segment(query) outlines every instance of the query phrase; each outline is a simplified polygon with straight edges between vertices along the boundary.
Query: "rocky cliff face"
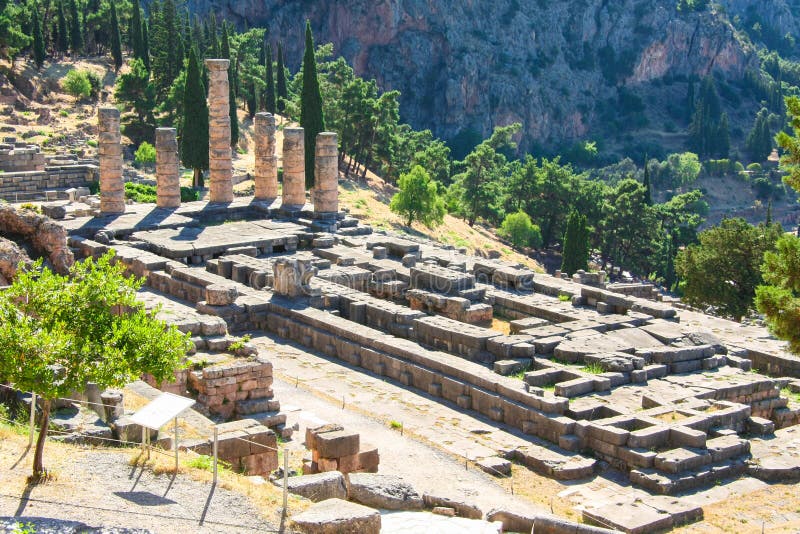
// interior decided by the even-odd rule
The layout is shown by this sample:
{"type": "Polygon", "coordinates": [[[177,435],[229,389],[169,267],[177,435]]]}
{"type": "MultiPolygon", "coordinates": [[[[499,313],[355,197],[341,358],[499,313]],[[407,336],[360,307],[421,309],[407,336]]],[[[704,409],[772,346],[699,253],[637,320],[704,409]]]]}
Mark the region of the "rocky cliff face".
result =
{"type": "MultiPolygon", "coordinates": [[[[189,9],[201,13],[214,12],[242,26],[267,26],[275,40],[280,36],[286,43],[288,64],[296,69],[301,58],[303,21],[310,17],[317,42],[334,42],[335,52],[344,56],[362,77],[375,78],[383,90],[398,89],[402,92],[401,111],[403,118],[417,128],[429,128],[445,139],[489,134],[494,126],[518,121],[523,124],[522,144],[525,149],[535,145],[554,146],[623,128],[626,121],[613,117],[614,104],[627,95],[651,95],[652,84],[663,85],[663,80],[684,80],[683,87],[669,92],[669,98],[679,99],[686,95],[685,78],[720,71],[727,80],[742,80],[747,69],[758,65],[753,49],[739,41],[726,17],[715,13],[678,13],[675,0],[261,0],[188,0],[189,9]]],[[[726,0],[731,7],[757,3],[762,0],[726,0]]]]}

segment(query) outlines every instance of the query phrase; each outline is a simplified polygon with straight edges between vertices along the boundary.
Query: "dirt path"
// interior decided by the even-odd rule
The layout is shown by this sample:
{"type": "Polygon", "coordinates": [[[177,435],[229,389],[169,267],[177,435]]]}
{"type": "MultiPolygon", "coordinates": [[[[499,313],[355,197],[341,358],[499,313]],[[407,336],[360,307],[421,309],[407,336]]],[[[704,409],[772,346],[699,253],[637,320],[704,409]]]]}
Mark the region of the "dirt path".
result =
{"type": "Polygon", "coordinates": [[[55,480],[42,485],[28,486],[24,481],[29,469],[31,454],[18,463],[20,440],[3,440],[0,446],[0,516],[18,516],[18,521],[25,524],[26,518],[52,518],[83,523],[92,527],[117,527],[148,530],[157,533],[276,532],[280,520],[265,520],[246,496],[210,484],[193,480],[186,476],[154,475],[151,470],[129,465],[130,451],[116,452],[70,449],[59,450],[49,445],[45,452],[46,463],[56,474],[55,480]]]}

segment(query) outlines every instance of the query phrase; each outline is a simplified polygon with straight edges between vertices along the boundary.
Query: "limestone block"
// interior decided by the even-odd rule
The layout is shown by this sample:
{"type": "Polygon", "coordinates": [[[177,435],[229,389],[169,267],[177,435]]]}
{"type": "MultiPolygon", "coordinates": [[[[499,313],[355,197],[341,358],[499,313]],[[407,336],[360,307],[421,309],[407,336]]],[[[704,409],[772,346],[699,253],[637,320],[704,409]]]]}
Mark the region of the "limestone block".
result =
{"type": "Polygon", "coordinates": [[[283,152],[283,191],[282,206],[289,207],[303,206],[305,202],[305,163],[304,132],[303,128],[290,127],[284,129],[283,152]]]}
{"type": "Polygon", "coordinates": [[[339,499],[329,499],[311,506],[305,511],[291,518],[293,526],[297,531],[307,534],[379,534],[381,529],[381,516],[377,510],[339,499]]]}
{"type": "Polygon", "coordinates": [[[230,144],[231,140],[229,105],[228,71],[229,59],[206,59],[205,63],[209,72],[209,88],[208,97],[209,119],[209,161],[210,183],[210,202],[231,202],[233,198],[231,150],[230,144]]]}
{"type": "MultiPolygon", "coordinates": [[[[347,490],[344,475],[338,471],[330,471],[311,475],[289,477],[287,486],[290,493],[304,497],[314,502],[318,502],[334,498],[343,499],[347,499],[347,490]]],[[[278,482],[282,483],[282,478],[278,482]]]]}
{"type": "Polygon", "coordinates": [[[391,510],[411,510],[423,508],[424,504],[422,497],[411,485],[399,477],[392,475],[365,473],[354,473],[349,475],[349,489],[348,494],[350,499],[359,503],[376,508],[391,510]]]}
{"type": "Polygon", "coordinates": [[[254,180],[255,184],[255,199],[273,199],[277,197],[278,188],[277,171],[277,157],[275,153],[275,118],[272,114],[262,112],[255,115],[254,124],[255,158],[254,180]]]}
{"type": "Polygon", "coordinates": [[[213,306],[225,306],[233,304],[239,294],[236,287],[232,285],[216,284],[211,284],[205,288],[206,294],[206,303],[213,306]]]}
{"type": "Polygon", "coordinates": [[[354,432],[343,430],[318,434],[315,439],[316,449],[320,457],[327,458],[337,458],[359,453],[360,441],[360,435],[354,432]]]}

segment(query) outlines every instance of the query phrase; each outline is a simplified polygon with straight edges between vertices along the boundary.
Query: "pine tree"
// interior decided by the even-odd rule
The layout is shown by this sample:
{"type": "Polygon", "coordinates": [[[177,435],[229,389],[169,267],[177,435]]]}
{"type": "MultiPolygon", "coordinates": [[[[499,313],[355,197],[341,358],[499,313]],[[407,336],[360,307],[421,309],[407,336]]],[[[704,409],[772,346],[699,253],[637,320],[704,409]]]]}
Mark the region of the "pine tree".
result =
{"type": "Polygon", "coordinates": [[[229,38],[228,27],[226,23],[223,23],[222,28],[222,34],[220,42],[220,58],[227,59],[231,59],[229,38]]]}
{"type": "Polygon", "coordinates": [[[273,114],[276,114],[276,99],[274,77],[273,71],[272,52],[271,45],[267,44],[265,53],[266,75],[266,83],[265,106],[266,111],[273,114]]]}
{"type": "Polygon", "coordinates": [[[730,137],[727,114],[722,113],[720,101],[713,77],[707,76],[702,82],[699,95],[696,100],[695,110],[689,127],[690,141],[695,152],[704,157],[712,156],[727,157],[730,147],[730,137]]]}
{"type": "Polygon", "coordinates": [[[209,168],[209,125],[206,92],[201,79],[199,61],[194,46],[190,51],[186,77],[184,101],[182,135],[180,144],[181,152],[181,161],[185,166],[194,169],[193,186],[202,188],[204,184],[202,171],[209,168]]]}
{"type": "Polygon", "coordinates": [[[589,234],[585,215],[581,215],[576,211],[572,211],[569,216],[563,242],[563,246],[562,265],[561,270],[570,276],[579,270],[587,270],[589,246],[588,242],[589,234]]]}
{"type": "Polygon", "coordinates": [[[178,41],[179,37],[177,14],[174,0],[164,0],[160,10],[155,2],[151,7],[151,17],[150,34],[152,53],[152,69],[155,82],[160,94],[165,94],[179,73],[183,63],[182,58],[178,57],[179,52],[178,41]]]}
{"type": "Polygon", "coordinates": [[[143,59],[143,44],[141,8],[139,4],[139,0],[134,0],[132,8],[131,16],[128,33],[128,39],[132,54],[135,59],[143,59]]]}
{"type": "Polygon", "coordinates": [[[762,108],[757,114],[754,123],[754,125],[747,137],[745,145],[747,151],[752,161],[757,162],[761,162],[766,160],[772,152],[772,137],[769,125],[769,113],[766,108],[762,108]]]}
{"type": "Polygon", "coordinates": [[[283,47],[281,41],[278,44],[277,71],[277,108],[278,112],[282,113],[285,111],[285,107],[288,96],[285,73],[283,47]]]}
{"type": "Polygon", "coordinates": [[[63,4],[63,0],[59,0],[57,6],[57,31],[58,35],[57,40],[57,50],[62,54],[68,52],[69,46],[67,24],[63,4]]]}
{"type": "Polygon", "coordinates": [[[115,2],[111,1],[110,5],[111,25],[110,23],[111,39],[111,51],[114,62],[115,70],[117,73],[123,64],[119,24],[115,4],[115,2]]]}
{"type": "Polygon", "coordinates": [[[301,109],[300,124],[304,128],[305,142],[305,162],[306,188],[311,189],[314,185],[314,176],[315,148],[317,135],[325,130],[322,102],[317,71],[313,38],[309,19],[306,24],[305,51],[303,62],[303,84],[301,96],[301,109]]]}
{"type": "Polygon", "coordinates": [[[239,124],[237,111],[236,94],[235,88],[237,84],[236,74],[238,69],[238,62],[232,59],[229,68],[229,108],[231,127],[231,146],[234,150],[234,154],[239,138],[239,124]]]}
{"type": "Polygon", "coordinates": [[[81,26],[81,21],[76,4],[76,0],[70,0],[69,10],[70,8],[70,45],[74,55],[78,55],[82,52],[83,46],[83,36],[81,26]]]}
{"type": "Polygon", "coordinates": [[[147,21],[142,21],[142,60],[144,64],[148,71],[151,69],[150,57],[149,34],[149,30],[147,21]]]}
{"type": "Polygon", "coordinates": [[[44,40],[42,32],[38,4],[35,0],[31,5],[32,17],[33,56],[38,69],[40,68],[44,62],[46,55],[44,40]]]}
{"type": "Polygon", "coordinates": [[[258,88],[254,80],[251,79],[246,97],[246,101],[248,116],[252,119],[257,111],[257,108],[259,99],[258,88]]]}
{"type": "Polygon", "coordinates": [[[645,154],[644,163],[644,173],[643,184],[645,188],[645,201],[648,206],[652,206],[652,195],[651,188],[652,190],[647,154],[645,154]]]}
{"type": "Polygon", "coordinates": [[[715,150],[714,152],[718,157],[727,158],[730,152],[730,138],[729,121],[727,113],[722,113],[717,131],[716,142],[714,146],[715,150]]]}

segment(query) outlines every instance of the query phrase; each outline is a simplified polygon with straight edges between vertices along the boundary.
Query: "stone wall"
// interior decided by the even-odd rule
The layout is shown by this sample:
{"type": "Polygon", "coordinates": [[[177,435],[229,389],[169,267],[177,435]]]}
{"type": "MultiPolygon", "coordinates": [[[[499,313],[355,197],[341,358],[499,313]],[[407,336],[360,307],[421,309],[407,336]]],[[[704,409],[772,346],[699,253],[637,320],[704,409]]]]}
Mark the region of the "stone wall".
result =
{"type": "Polygon", "coordinates": [[[18,202],[45,198],[45,191],[87,186],[91,183],[98,181],[98,168],[94,165],[73,165],[61,167],[49,167],[45,170],[39,171],[13,172],[0,173],[0,199],[12,202],[18,202]]]}
{"type": "Polygon", "coordinates": [[[24,142],[0,143],[0,170],[7,172],[42,171],[45,169],[45,157],[37,145],[28,144],[24,142]]]}

